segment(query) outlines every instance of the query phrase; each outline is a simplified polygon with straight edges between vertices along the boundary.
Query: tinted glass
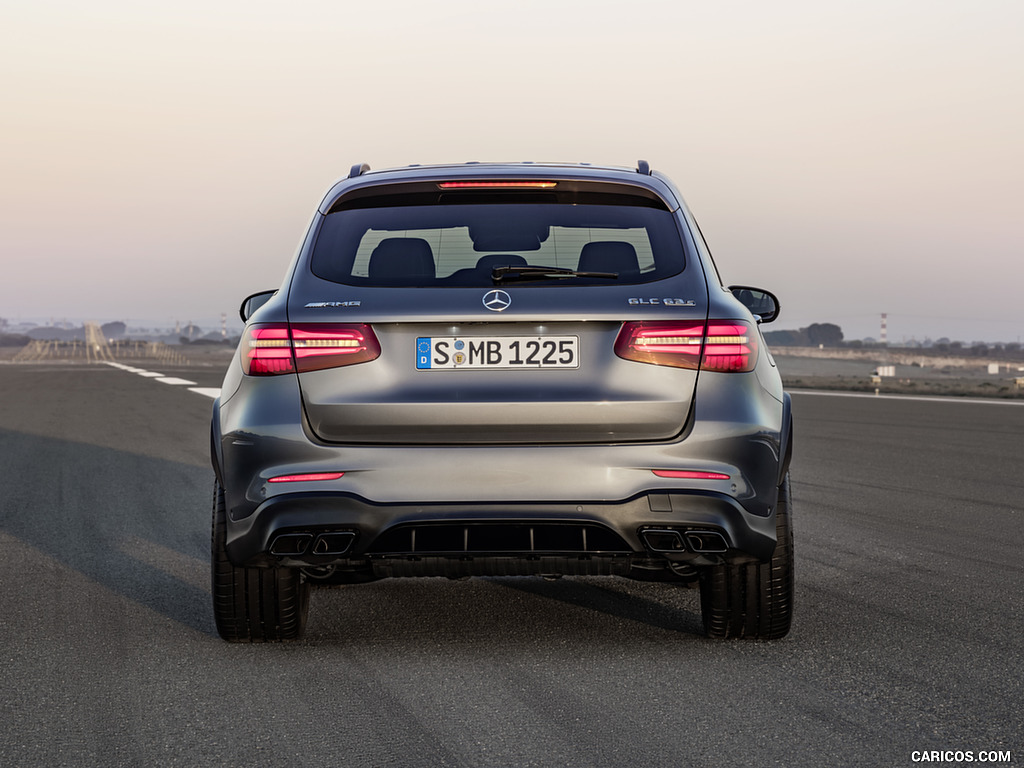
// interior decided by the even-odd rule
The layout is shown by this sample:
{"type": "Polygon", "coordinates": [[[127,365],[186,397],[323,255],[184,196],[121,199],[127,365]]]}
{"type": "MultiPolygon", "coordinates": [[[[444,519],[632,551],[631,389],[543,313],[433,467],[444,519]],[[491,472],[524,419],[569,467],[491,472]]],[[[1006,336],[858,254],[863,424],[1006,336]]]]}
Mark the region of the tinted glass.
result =
{"type": "Polygon", "coordinates": [[[312,271],[320,278],[351,285],[428,286],[491,286],[493,267],[531,265],[616,274],[618,278],[572,278],[570,284],[645,283],[681,272],[685,264],[683,246],[671,212],[639,206],[546,204],[489,204],[402,206],[344,210],[326,215],[312,257],[312,271]]]}

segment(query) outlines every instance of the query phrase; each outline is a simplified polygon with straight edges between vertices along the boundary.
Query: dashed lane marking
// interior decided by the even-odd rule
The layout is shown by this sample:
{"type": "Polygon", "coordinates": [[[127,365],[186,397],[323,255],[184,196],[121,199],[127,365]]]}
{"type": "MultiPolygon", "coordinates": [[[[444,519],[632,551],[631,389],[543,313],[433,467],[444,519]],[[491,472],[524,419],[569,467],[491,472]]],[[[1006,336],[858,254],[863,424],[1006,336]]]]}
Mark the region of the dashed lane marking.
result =
{"type": "Polygon", "coordinates": [[[220,394],[220,388],[202,387],[195,386],[196,382],[178,377],[164,376],[163,374],[144,370],[116,362],[104,361],[106,365],[147,378],[153,379],[164,384],[175,386],[187,386],[189,391],[211,398],[217,398],[220,394]]]}

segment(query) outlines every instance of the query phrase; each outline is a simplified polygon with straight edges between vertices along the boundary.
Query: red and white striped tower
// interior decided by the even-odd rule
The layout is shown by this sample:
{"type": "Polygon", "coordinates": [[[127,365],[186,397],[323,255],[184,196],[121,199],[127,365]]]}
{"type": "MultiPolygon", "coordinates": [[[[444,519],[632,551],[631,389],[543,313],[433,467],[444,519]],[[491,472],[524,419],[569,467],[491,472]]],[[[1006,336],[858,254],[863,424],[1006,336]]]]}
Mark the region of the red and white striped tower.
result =
{"type": "Polygon", "coordinates": [[[880,338],[880,342],[883,344],[887,344],[887,313],[881,313],[880,338]]]}

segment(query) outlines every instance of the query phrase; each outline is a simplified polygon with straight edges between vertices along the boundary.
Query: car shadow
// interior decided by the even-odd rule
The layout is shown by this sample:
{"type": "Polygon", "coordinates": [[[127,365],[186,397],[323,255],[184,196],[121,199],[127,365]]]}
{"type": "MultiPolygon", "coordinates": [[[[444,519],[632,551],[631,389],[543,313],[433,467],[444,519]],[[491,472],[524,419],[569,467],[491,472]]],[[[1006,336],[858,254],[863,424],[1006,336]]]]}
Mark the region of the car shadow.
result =
{"type": "Polygon", "coordinates": [[[614,578],[562,578],[555,581],[540,579],[503,579],[495,581],[503,587],[630,621],[649,625],[667,631],[703,635],[701,618],[691,610],[678,605],[681,595],[685,600],[696,594],[678,585],[643,582],[632,583],[625,579],[614,578]],[[645,594],[637,594],[638,588],[658,593],[657,597],[645,594]]]}
{"type": "MultiPolygon", "coordinates": [[[[209,607],[208,567],[211,471],[207,469],[95,445],[0,429],[0,476],[6,478],[0,500],[0,530],[20,543],[17,566],[8,559],[3,568],[19,567],[20,577],[32,583],[31,574],[37,571],[40,582],[47,582],[55,568],[65,571],[57,582],[61,590],[82,590],[90,581],[128,602],[144,607],[203,635],[217,636],[209,607]]],[[[40,588],[34,596],[38,610],[51,616],[69,608],[68,595],[40,588]]]]}
{"type": "Polygon", "coordinates": [[[442,578],[388,579],[365,584],[314,590],[305,643],[344,646],[351,648],[408,649],[421,648],[425,654],[438,647],[467,651],[493,647],[496,639],[509,648],[564,648],[566,641],[586,637],[589,647],[638,647],[638,643],[704,642],[697,593],[675,585],[637,581],[616,577],[567,577],[551,582],[538,577],[478,577],[460,580],[442,578]]]}

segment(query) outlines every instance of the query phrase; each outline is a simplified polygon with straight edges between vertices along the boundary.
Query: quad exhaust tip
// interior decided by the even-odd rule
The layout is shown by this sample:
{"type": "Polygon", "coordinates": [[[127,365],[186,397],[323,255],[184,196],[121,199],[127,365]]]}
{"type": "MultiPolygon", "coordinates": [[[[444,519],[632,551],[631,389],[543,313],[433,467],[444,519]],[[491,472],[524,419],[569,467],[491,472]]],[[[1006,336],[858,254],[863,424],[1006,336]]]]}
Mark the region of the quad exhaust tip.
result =
{"type": "Polygon", "coordinates": [[[722,534],[716,531],[694,530],[683,532],[670,529],[650,529],[640,532],[646,546],[653,551],[667,553],[690,551],[694,553],[703,554],[725,553],[729,550],[728,542],[722,534]]]}
{"type": "Polygon", "coordinates": [[[642,530],[641,535],[647,547],[656,552],[678,552],[685,551],[685,548],[682,536],[678,531],[670,530],[660,530],[652,529],[643,531],[642,530]]]}
{"type": "Polygon", "coordinates": [[[285,534],[277,536],[274,540],[270,548],[270,554],[278,556],[292,556],[304,554],[312,539],[312,535],[307,533],[299,533],[297,534],[285,534]]]}
{"type": "Polygon", "coordinates": [[[271,555],[296,557],[305,555],[320,556],[342,555],[348,551],[355,538],[355,533],[350,531],[322,533],[318,535],[302,532],[296,533],[282,534],[275,537],[269,549],[271,555]]]}
{"type": "Polygon", "coordinates": [[[355,536],[354,532],[333,532],[318,535],[313,545],[312,550],[312,555],[340,555],[346,553],[354,540],[355,536]]]}
{"type": "Polygon", "coordinates": [[[723,553],[727,552],[729,547],[727,542],[722,534],[712,531],[690,531],[685,534],[685,539],[688,546],[692,551],[699,553],[723,553]]]}

